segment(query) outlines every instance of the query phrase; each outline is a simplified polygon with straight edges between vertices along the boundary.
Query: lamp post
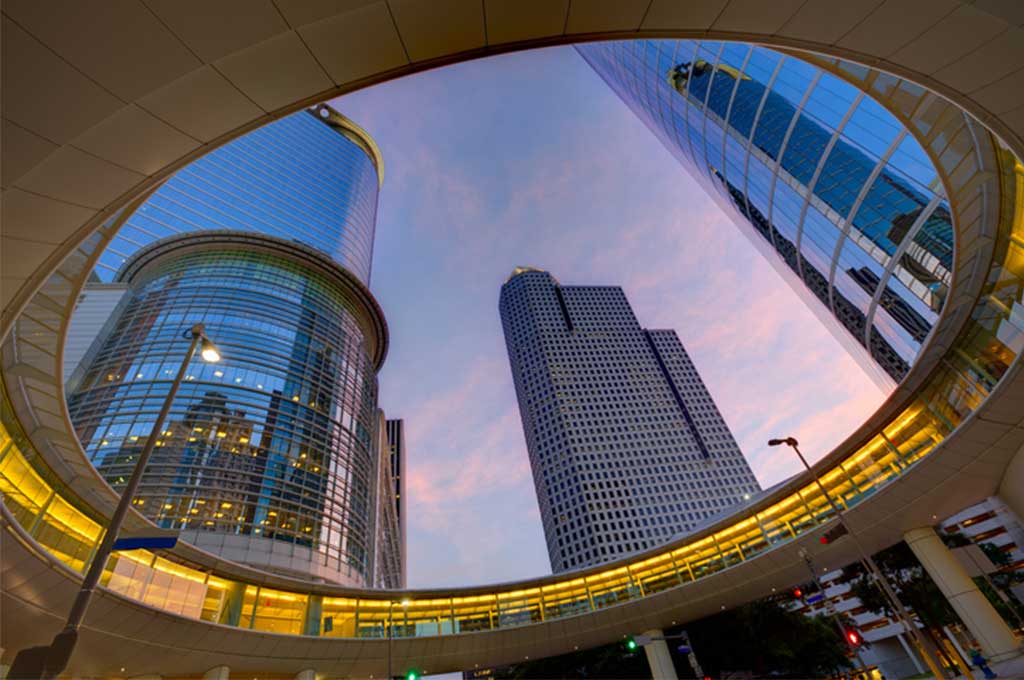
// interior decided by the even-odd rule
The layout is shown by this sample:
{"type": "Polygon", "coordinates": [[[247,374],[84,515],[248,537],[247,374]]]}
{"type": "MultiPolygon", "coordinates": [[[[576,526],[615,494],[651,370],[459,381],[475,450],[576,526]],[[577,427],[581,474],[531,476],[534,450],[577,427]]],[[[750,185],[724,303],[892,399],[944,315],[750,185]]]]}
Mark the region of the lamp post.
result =
{"type": "Polygon", "coordinates": [[[55,678],[65,669],[75,647],[79,630],[92,596],[95,591],[136,492],[149,459],[163,429],[163,425],[197,348],[203,360],[212,363],[219,361],[222,355],[206,335],[204,324],[196,323],[184,335],[192,340],[190,344],[142,451],[138,457],[131,476],[125,487],[72,606],[63,630],[56,635],[48,647],[22,650],[19,655],[25,654],[27,659],[32,656],[36,663],[27,662],[39,670],[26,677],[55,678]]]}
{"type": "Polygon", "coordinates": [[[410,600],[404,599],[400,601],[393,600],[389,602],[389,607],[387,633],[387,679],[392,680],[393,676],[392,671],[392,651],[393,629],[393,609],[395,604],[401,604],[403,608],[408,606],[410,600]]]}
{"type": "Polygon", "coordinates": [[[882,593],[889,603],[900,622],[916,643],[924,659],[937,679],[944,676],[941,671],[942,666],[933,659],[929,649],[916,626],[912,624],[911,617],[884,575],[878,567],[873,558],[865,549],[846,521],[843,513],[821,482],[817,474],[811,467],[799,449],[797,440],[791,436],[783,439],[772,439],[767,442],[769,446],[787,445],[793,449],[831,507],[839,522],[847,531],[860,554],[861,562],[872,576],[882,593]]]}

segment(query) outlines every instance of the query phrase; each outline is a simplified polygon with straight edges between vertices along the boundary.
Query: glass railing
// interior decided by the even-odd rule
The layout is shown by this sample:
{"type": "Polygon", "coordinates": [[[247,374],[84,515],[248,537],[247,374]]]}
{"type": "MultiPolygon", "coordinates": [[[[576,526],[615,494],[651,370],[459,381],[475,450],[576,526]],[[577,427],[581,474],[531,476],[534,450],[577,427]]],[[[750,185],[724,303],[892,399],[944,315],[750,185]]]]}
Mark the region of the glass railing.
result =
{"type": "MultiPolygon", "coordinates": [[[[304,592],[279,590],[232,579],[145,550],[117,553],[107,563],[101,585],[123,596],[184,617],[267,632],[347,638],[369,638],[396,637],[432,636],[516,627],[593,612],[688,584],[752,559],[833,519],[828,502],[811,481],[763,508],[738,514],[727,527],[670,544],[661,550],[598,569],[494,587],[475,587],[464,596],[437,597],[437,592],[403,593],[404,602],[394,603],[395,593],[346,590],[311,584],[304,592]]],[[[987,282],[963,331],[912,401],[854,453],[821,473],[823,484],[843,508],[851,508],[867,501],[875,492],[903,474],[949,436],[994,388],[1024,345],[1024,331],[1018,325],[1024,317],[1024,166],[1005,153],[1002,162],[1001,229],[987,282]]],[[[97,519],[64,495],[15,419],[5,387],[0,435],[0,491],[12,516],[30,536],[70,569],[82,573],[102,532],[97,519]]]]}

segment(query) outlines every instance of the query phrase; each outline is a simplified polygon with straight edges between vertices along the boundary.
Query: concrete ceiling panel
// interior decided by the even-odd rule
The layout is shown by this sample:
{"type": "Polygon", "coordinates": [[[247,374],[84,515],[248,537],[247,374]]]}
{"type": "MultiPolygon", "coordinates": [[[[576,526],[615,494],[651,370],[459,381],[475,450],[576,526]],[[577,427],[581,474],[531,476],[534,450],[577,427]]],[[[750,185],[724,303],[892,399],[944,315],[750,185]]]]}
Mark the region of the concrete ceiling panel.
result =
{"type": "Polygon", "coordinates": [[[376,3],[381,0],[273,0],[275,4],[291,27],[296,28],[328,18],[345,13],[363,6],[376,3]]]}
{"type": "Polygon", "coordinates": [[[123,193],[144,179],[144,175],[118,166],[70,146],[63,146],[18,180],[16,186],[38,194],[83,207],[101,209],[123,193]]]}
{"type": "Polygon", "coordinates": [[[58,244],[62,242],[68,232],[93,216],[96,211],[58,201],[12,187],[3,194],[2,211],[3,235],[39,243],[58,244]]]}
{"type": "Polygon", "coordinates": [[[484,0],[487,26],[487,38],[490,45],[519,42],[527,39],[561,35],[565,26],[569,4],[569,0],[484,0]]]}
{"type": "Polygon", "coordinates": [[[828,44],[834,43],[851,30],[881,4],[884,0],[846,0],[839,2],[832,0],[809,0],[795,12],[778,31],[778,35],[828,44]]]}
{"type": "Polygon", "coordinates": [[[378,2],[302,28],[299,32],[334,81],[339,85],[369,77],[388,70],[400,67],[408,63],[408,58],[386,3],[378,2]]]}
{"type": "Polygon", "coordinates": [[[200,66],[200,62],[160,20],[145,5],[135,0],[110,0],[102,2],[81,2],[74,0],[43,2],[35,0],[5,0],[3,11],[26,30],[77,69],[124,101],[130,101],[200,66]]]}
{"type": "Polygon", "coordinates": [[[712,25],[725,7],[728,0],[707,0],[703,2],[679,2],[675,0],[653,0],[641,25],[641,30],[653,31],[662,30],[704,30],[712,25]]]}
{"type": "Polygon", "coordinates": [[[996,16],[1013,25],[1018,26],[1024,26],[1024,3],[1019,2],[1019,0],[975,0],[976,7],[996,16]]]}
{"type": "Polygon", "coordinates": [[[3,21],[2,98],[3,117],[55,143],[64,143],[105,118],[123,105],[120,100],[78,71],[5,16],[3,21]]]}
{"type": "Polygon", "coordinates": [[[566,33],[590,33],[608,31],[637,31],[647,9],[642,3],[624,3],[619,0],[574,0],[570,5],[566,33]]]}
{"type": "Polygon", "coordinates": [[[2,131],[2,137],[3,143],[0,147],[0,187],[7,187],[23,174],[55,150],[57,145],[14,123],[4,119],[2,131]]]}
{"type": "Polygon", "coordinates": [[[214,3],[207,0],[144,0],[147,6],[203,61],[209,63],[229,54],[263,41],[289,30],[289,26],[271,0],[218,0],[214,3]]]}
{"type": "MultiPolygon", "coordinates": [[[[36,268],[40,266],[53,251],[53,245],[11,237],[4,233],[0,238],[0,268],[3,272],[5,280],[18,281],[27,279],[36,268]]],[[[5,285],[5,296],[10,292],[5,285]]]]}
{"type": "Polygon", "coordinates": [[[1024,68],[1012,73],[972,94],[975,100],[997,115],[1017,108],[1020,104],[1021,92],[1024,92],[1024,68]]]}
{"type": "Polygon", "coordinates": [[[262,115],[264,111],[251,100],[212,66],[206,66],[179,79],[139,100],[138,104],[156,116],[189,135],[205,143],[262,115]]]}
{"type": "Polygon", "coordinates": [[[250,99],[265,110],[270,111],[329,89],[332,83],[297,34],[289,32],[245,49],[222,59],[216,63],[216,68],[250,99]]]}
{"type": "Polygon", "coordinates": [[[946,16],[893,55],[892,59],[924,73],[931,74],[960,59],[1010,29],[1010,25],[998,18],[969,6],[962,6],[946,16]]]}
{"type": "Polygon", "coordinates": [[[876,57],[885,57],[904,47],[912,38],[925,32],[932,26],[954,11],[959,3],[955,0],[888,0],[870,14],[852,30],[837,42],[838,46],[876,57]]]}
{"type": "Polygon", "coordinates": [[[774,34],[791,18],[804,2],[804,0],[775,0],[771,2],[763,2],[763,0],[730,0],[719,15],[711,27],[716,30],[745,33],[774,34]]]}
{"type": "Polygon", "coordinates": [[[176,129],[135,105],[128,105],[73,141],[73,145],[92,154],[145,175],[151,175],[199,146],[199,141],[176,129]]]}
{"type": "Polygon", "coordinates": [[[437,0],[427,4],[419,0],[390,0],[390,6],[402,40],[412,61],[423,61],[454,52],[458,52],[486,46],[483,6],[481,0],[437,0]]]}
{"type": "Polygon", "coordinates": [[[984,87],[1010,74],[1020,68],[1024,68],[1024,29],[1014,28],[987,41],[977,49],[933,73],[933,77],[946,84],[955,90],[966,92],[972,92],[984,87]]]}

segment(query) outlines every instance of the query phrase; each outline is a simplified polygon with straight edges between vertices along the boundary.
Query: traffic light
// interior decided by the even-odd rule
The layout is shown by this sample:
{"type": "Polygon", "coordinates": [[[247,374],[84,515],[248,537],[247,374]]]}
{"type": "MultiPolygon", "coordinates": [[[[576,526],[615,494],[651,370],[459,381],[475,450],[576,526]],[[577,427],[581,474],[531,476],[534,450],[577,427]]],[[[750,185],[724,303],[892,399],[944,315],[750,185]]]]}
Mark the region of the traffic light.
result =
{"type": "Polygon", "coordinates": [[[797,599],[802,599],[803,595],[801,588],[797,587],[792,590],[793,597],[797,599]]]}
{"type": "Polygon", "coordinates": [[[852,629],[846,629],[845,636],[847,643],[853,648],[859,648],[863,643],[863,639],[859,632],[851,628],[852,629]]]}
{"type": "Polygon", "coordinates": [[[843,524],[839,524],[823,534],[820,538],[820,543],[823,545],[829,545],[848,533],[846,526],[843,524]]]}
{"type": "Polygon", "coordinates": [[[420,680],[420,674],[417,670],[409,669],[405,674],[405,680],[420,680]]]}
{"type": "Polygon", "coordinates": [[[628,637],[625,642],[625,647],[628,652],[633,652],[637,650],[639,645],[633,637],[628,637]]]}

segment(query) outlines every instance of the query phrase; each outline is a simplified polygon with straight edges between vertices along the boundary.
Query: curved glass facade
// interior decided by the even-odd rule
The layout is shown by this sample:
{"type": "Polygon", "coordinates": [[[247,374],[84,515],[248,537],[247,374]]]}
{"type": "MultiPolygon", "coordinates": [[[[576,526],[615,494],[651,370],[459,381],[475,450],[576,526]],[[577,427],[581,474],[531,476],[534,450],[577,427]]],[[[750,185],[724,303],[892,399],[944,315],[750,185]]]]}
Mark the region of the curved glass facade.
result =
{"type": "Polygon", "coordinates": [[[68,396],[69,411],[82,445],[99,472],[117,489],[128,479],[188,345],[182,331],[201,321],[225,358],[215,365],[194,358],[136,496],[137,508],[161,526],[182,529],[182,539],[235,561],[362,586],[372,586],[372,512],[379,474],[376,359],[380,357],[373,310],[353,303],[352,278],[313,251],[264,237],[234,238],[207,232],[164,240],[144,250],[126,264],[118,278],[130,286],[129,301],[74,392],[68,396]]]}
{"type": "Polygon", "coordinates": [[[126,221],[99,260],[96,271],[101,279],[110,280],[133,252],[159,239],[190,231],[234,229],[261,233],[299,242],[323,252],[357,276],[365,284],[369,285],[381,169],[380,154],[367,134],[326,105],[272,122],[199,158],[173,175],[126,221]]]}
{"type": "Polygon", "coordinates": [[[766,48],[738,43],[681,40],[604,42],[577,46],[577,50],[762,249],[771,249],[782,263],[835,318],[893,380],[902,380],[940,314],[950,285],[953,262],[953,227],[948,203],[931,160],[896,117],[860,89],[804,61],[766,48]]]}

